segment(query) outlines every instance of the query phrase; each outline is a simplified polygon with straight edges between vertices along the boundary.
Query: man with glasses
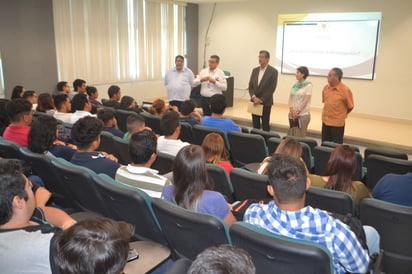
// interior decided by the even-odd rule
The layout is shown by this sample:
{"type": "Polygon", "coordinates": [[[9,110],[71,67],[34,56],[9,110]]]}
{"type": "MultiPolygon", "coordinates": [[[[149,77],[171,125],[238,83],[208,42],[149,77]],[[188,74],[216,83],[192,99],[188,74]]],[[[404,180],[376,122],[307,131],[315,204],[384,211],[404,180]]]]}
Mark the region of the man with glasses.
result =
{"type": "Polygon", "coordinates": [[[222,94],[227,88],[227,84],[224,72],[220,69],[218,67],[220,60],[219,56],[215,55],[211,55],[209,61],[209,67],[202,69],[195,79],[194,82],[194,86],[201,84],[201,92],[200,90],[203,113],[204,116],[211,116],[210,103],[211,97],[216,94],[222,94]]]}

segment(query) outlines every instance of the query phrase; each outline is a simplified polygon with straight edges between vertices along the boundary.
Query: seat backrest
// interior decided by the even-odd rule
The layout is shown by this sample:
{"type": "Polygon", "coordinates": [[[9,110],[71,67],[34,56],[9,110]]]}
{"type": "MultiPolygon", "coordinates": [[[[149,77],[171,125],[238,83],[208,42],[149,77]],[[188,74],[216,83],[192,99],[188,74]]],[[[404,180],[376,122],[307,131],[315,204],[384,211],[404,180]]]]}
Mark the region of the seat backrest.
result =
{"type": "Polygon", "coordinates": [[[129,151],[129,141],[123,140],[123,139],[116,136],[114,136],[112,137],[114,148],[114,155],[118,158],[118,162],[123,165],[127,165],[131,163],[132,162],[129,151]]]}
{"type": "Polygon", "coordinates": [[[152,165],[151,168],[156,170],[160,172],[158,173],[161,175],[163,175],[172,171],[173,162],[175,157],[175,156],[170,155],[162,152],[157,152],[157,156],[156,159],[152,165]]]}
{"type": "Polygon", "coordinates": [[[361,200],[360,207],[360,218],[363,224],[373,226],[378,232],[380,236],[380,248],[384,250],[381,266],[382,272],[387,273],[411,273],[412,267],[412,250],[411,246],[412,240],[412,207],[402,206],[375,199],[368,198],[361,200]]]}
{"type": "Polygon", "coordinates": [[[264,158],[268,156],[268,153],[265,140],[262,135],[231,131],[227,133],[227,137],[231,148],[231,154],[233,162],[235,167],[241,167],[249,163],[257,162],[261,162],[264,158]]]}
{"type": "Polygon", "coordinates": [[[282,139],[277,137],[271,137],[268,139],[267,140],[268,154],[271,155],[273,154],[279,145],[281,143],[282,139]]]}
{"type": "Polygon", "coordinates": [[[97,150],[99,151],[103,151],[114,155],[115,153],[114,143],[113,138],[114,137],[112,133],[106,131],[102,131],[100,135],[100,142],[99,146],[97,150]]]}
{"type": "Polygon", "coordinates": [[[300,142],[300,143],[302,147],[302,154],[301,156],[307,167],[309,171],[313,171],[312,170],[314,166],[314,162],[312,154],[311,149],[306,143],[300,142]]]}
{"type": "Polygon", "coordinates": [[[234,195],[236,200],[242,201],[248,199],[261,199],[272,198],[267,191],[268,178],[267,175],[261,175],[244,169],[238,168],[233,168],[230,174],[230,178],[234,189],[234,195]]]}
{"type": "Polygon", "coordinates": [[[234,201],[233,187],[231,183],[230,178],[226,171],[223,167],[213,164],[211,164],[207,163],[206,166],[209,177],[209,178],[212,182],[214,186],[213,190],[221,193],[229,203],[233,203],[234,201]]]}
{"type": "Polygon", "coordinates": [[[20,154],[19,149],[21,146],[20,145],[16,143],[5,139],[1,137],[0,138],[0,157],[6,158],[10,158],[19,159],[21,158],[20,154]]]}
{"type": "Polygon", "coordinates": [[[120,131],[121,130],[123,132],[127,132],[127,117],[132,114],[136,114],[134,113],[136,112],[119,109],[115,109],[115,114],[117,122],[117,125],[120,131]]]}
{"type": "Polygon", "coordinates": [[[179,139],[183,141],[183,142],[194,143],[194,135],[192,130],[192,126],[189,123],[185,122],[181,122],[180,125],[181,125],[181,129],[179,139]]]}
{"type": "Polygon", "coordinates": [[[150,127],[156,134],[162,135],[162,132],[160,126],[160,116],[153,115],[147,112],[141,112],[140,114],[145,120],[145,122],[146,126],[150,127]]]}
{"type": "Polygon", "coordinates": [[[291,136],[287,135],[289,136],[284,136],[284,138],[292,138],[300,142],[306,143],[311,149],[312,154],[313,152],[315,147],[318,146],[317,140],[315,139],[304,137],[291,136]]]}
{"type": "Polygon", "coordinates": [[[137,188],[123,184],[114,180],[105,174],[97,174],[93,179],[102,198],[108,209],[109,217],[115,220],[121,221],[125,221],[135,226],[135,237],[140,240],[151,240],[167,246],[167,242],[160,229],[160,227],[154,214],[151,205],[151,197],[137,188]]]}
{"type": "Polygon", "coordinates": [[[216,128],[206,127],[198,124],[193,126],[192,129],[195,139],[195,143],[193,144],[201,145],[203,142],[203,140],[208,134],[213,132],[221,135],[225,143],[226,148],[229,152],[230,150],[230,146],[226,135],[223,131],[223,130],[216,128]]]}
{"type": "Polygon", "coordinates": [[[85,211],[89,211],[101,214],[107,217],[108,212],[99,192],[96,187],[93,178],[96,174],[91,170],[87,168],[73,164],[61,158],[52,158],[52,165],[60,176],[61,180],[68,191],[71,199],[78,210],[85,211]]]}
{"type": "Polygon", "coordinates": [[[402,174],[409,173],[407,172],[412,172],[412,161],[393,158],[380,155],[369,155],[365,164],[367,169],[366,180],[366,185],[369,189],[373,189],[378,181],[385,175],[389,173],[402,174]]]}
{"type": "Polygon", "coordinates": [[[349,213],[354,217],[354,202],[352,198],[349,194],[345,192],[332,190],[311,186],[306,193],[306,197],[305,206],[309,205],[315,208],[319,208],[327,211],[345,215],[349,213]]]}
{"type": "Polygon", "coordinates": [[[224,221],[214,216],[199,213],[187,210],[178,206],[158,198],[152,198],[152,206],[155,214],[160,224],[163,233],[167,240],[175,258],[180,258],[184,257],[189,259],[194,260],[198,254],[208,247],[223,244],[230,244],[229,231],[227,226],[224,221]]]}
{"type": "MultiPolygon", "coordinates": [[[[250,132],[252,134],[257,134],[263,136],[267,145],[269,144],[267,142],[269,138],[273,137],[277,138],[281,138],[281,136],[277,133],[273,131],[265,131],[260,129],[252,128],[250,132]]],[[[269,153],[273,153],[273,151],[269,151],[269,153]]]]}
{"type": "MultiPolygon", "coordinates": [[[[328,147],[335,148],[342,145],[342,144],[337,143],[329,141],[325,141],[321,143],[321,147],[322,146],[328,147]]],[[[359,147],[353,145],[345,144],[346,145],[347,145],[353,150],[357,152],[361,152],[360,151],[359,147]]]]}
{"type": "Polygon", "coordinates": [[[364,152],[365,164],[366,166],[367,159],[369,155],[379,155],[387,157],[405,160],[408,160],[408,156],[405,152],[389,148],[371,147],[367,147],[364,152]]]}
{"type": "Polygon", "coordinates": [[[76,208],[71,199],[68,190],[62,180],[60,175],[54,167],[53,167],[51,159],[56,157],[52,156],[53,155],[47,156],[44,154],[34,153],[27,148],[23,147],[19,149],[22,158],[27,164],[31,166],[31,169],[34,174],[40,177],[43,181],[47,190],[51,191],[53,201],[58,205],[65,208],[76,208]]]}
{"type": "Polygon", "coordinates": [[[256,273],[263,274],[270,274],[274,273],[291,274],[299,273],[312,274],[321,274],[334,273],[333,264],[333,260],[329,251],[322,245],[316,243],[303,240],[298,240],[275,234],[263,229],[244,222],[237,222],[230,227],[230,235],[232,244],[245,250],[250,254],[256,268],[256,273]]]}

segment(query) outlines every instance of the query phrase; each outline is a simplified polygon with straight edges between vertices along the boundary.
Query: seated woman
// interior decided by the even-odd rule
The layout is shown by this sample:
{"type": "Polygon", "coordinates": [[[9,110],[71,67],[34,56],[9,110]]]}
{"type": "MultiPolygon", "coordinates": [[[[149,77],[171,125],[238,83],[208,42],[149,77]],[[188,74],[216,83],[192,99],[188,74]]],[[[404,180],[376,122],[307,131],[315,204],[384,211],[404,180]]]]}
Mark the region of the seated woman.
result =
{"type": "Polygon", "coordinates": [[[175,106],[168,106],[163,99],[156,99],[150,107],[149,106],[148,112],[152,114],[152,115],[161,116],[167,112],[167,111],[172,110],[176,112],[179,112],[177,107],[175,106]]]}
{"type": "Polygon", "coordinates": [[[90,103],[94,106],[99,107],[97,106],[102,106],[102,103],[99,101],[97,99],[99,95],[97,88],[93,86],[88,86],[87,85],[86,90],[88,97],[90,103]]]}
{"type": "Polygon", "coordinates": [[[61,141],[57,140],[57,120],[52,116],[46,116],[40,116],[33,120],[30,130],[28,140],[28,149],[36,153],[46,153],[48,152],[52,154],[56,157],[62,157],[69,162],[75,152],[76,147],[73,145],[67,145],[61,141]]]}
{"type": "Polygon", "coordinates": [[[335,148],[331,154],[327,165],[326,170],[322,176],[310,174],[312,185],[323,187],[328,189],[346,192],[352,196],[355,206],[355,212],[358,217],[359,213],[359,205],[362,199],[372,197],[367,187],[361,181],[351,181],[355,173],[357,165],[356,153],[348,145],[342,145],[335,148]]]}
{"type": "Polygon", "coordinates": [[[224,141],[220,134],[214,133],[209,133],[204,139],[202,144],[202,148],[205,154],[206,162],[218,165],[222,167],[227,171],[228,175],[230,175],[230,172],[233,168],[233,166],[228,159],[229,154],[225,147],[224,141]]]}
{"type": "Polygon", "coordinates": [[[36,111],[43,112],[44,112],[48,114],[53,115],[56,110],[56,107],[55,107],[52,95],[48,93],[41,93],[38,97],[38,101],[36,109],[36,111]]]}
{"type": "Polygon", "coordinates": [[[123,96],[120,101],[120,105],[119,109],[130,111],[134,111],[134,112],[138,113],[142,112],[142,109],[138,107],[138,106],[134,98],[130,96],[123,96]]]}
{"type": "Polygon", "coordinates": [[[213,215],[222,219],[229,225],[233,224],[236,220],[222,194],[211,190],[211,187],[208,182],[208,177],[205,162],[205,156],[201,147],[196,145],[190,145],[182,148],[178,153],[173,163],[173,185],[164,187],[163,196],[165,200],[176,203],[178,205],[184,208],[201,213],[213,215]]]}

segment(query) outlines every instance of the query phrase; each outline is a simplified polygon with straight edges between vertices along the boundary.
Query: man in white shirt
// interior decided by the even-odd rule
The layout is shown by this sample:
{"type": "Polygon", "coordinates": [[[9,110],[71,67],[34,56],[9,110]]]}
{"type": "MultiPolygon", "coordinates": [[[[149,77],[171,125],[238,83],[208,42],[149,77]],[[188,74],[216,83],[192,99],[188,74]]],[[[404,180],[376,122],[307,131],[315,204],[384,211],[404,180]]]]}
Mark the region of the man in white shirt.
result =
{"type": "Polygon", "coordinates": [[[71,119],[73,115],[70,111],[71,111],[71,103],[70,99],[67,94],[63,93],[54,96],[54,103],[56,107],[56,110],[53,115],[56,119],[60,120],[67,123],[71,123],[71,119]]]}
{"type": "Polygon", "coordinates": [[[74,95],[72,102],[72,109],[74,112],[71,118],[71,123],[74,124],[78,120],[83,117],[88,116],[96,117],[96,115],[92,114],[91,115],[92,106],[88,99],[86,94],[82,93],[81,93],[74,95]]]}
{"type": "Polygon", "coordinates": [[[181,129],[179,115],[176,111],[167,111],[162,117],[160,123],[160,127],[163,135],[158,138],[157,143],[157,151],[160,152],[175,156],[179,151],[183,147],[189,145],[189,143],[181,141],[179,137],[181,129]]]}
{"type": "Polygon", "coordinates": [[[194,81],[194,86],[201,84],[201,92],[200,90],[203,113],[204,116],[211,116],[210,103],[210,98],[215,94],[222,94],[227,88],[227,84],[225,76],[223,71],[218,68],[218,63],[219,65],[220,60],[219,56],[215,55],[211,55],[209,61],[209,68],[202,69],[194,81]]]}
{"type": "Polygon", "coordinates": [[[194,79],[193,72],[188,68],[184,67],[184,57],[181,55],[177,55],[175,58],[175,67],[171,68],[170,70],[166,72],[165,79],[165,85],[168,93],[169,105],[173,106],[177,106],[179,110],[181,105],[183,101],[188,100],[190,97],[191,90],[194,79]]]}

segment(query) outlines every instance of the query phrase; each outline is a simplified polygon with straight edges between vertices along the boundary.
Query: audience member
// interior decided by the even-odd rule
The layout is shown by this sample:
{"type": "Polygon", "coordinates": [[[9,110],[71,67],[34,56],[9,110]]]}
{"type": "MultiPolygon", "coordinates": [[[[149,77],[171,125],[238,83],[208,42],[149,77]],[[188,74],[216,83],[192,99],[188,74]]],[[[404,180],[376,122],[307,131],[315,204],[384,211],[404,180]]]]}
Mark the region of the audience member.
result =
{"type": "Polygon", "coordinates": [[[200,124],[202,120],[202,116],[200,114],[195,108],[196,106],[193,100],[186,100],[181,103],[180,108],[180,118],[181,122],[186,122],[193,126],[197,124],[200,124]]]}
{"type": "Polygon", "coordinates": [[[322,176],[311,175],[310,177],[313,184],[320,185],[324,184],[324,188],[346,192],[351,195],[354,201],[356,214],[358,217],[359,213],[359,206],[362,199],[372,197],[367,187],[361,181],[353,181],[352,179],[356,171],[357,165],[356,153],[348,145],[342,145],[335,148],[331,154],[325,171],[322,176]]]}
{"type": "Polygon", "coordinates": [[[381,178],[375,186],[372,193],[373,197],[377,199],[401,205],[406,206],[412,207],[412,173],[410,172],[405,174],[387,174],[381,178]]]}
{"type": "Polygon", "coordinates": [[[160,198],[165,185],[169,185],[170,181],[165,177],[158,175],[158,171],[150,168],[156,159],[157,143],[157,138],[152,131],[144,130],[143,131],[132,134],[129,144],[129,153],[132,161],[129,165],[120,167],[117,171],[115,178],[119,182],[134,186],[146,192],[149,196],[160,198]]]}
{"type": "Polygon", "coordinates": [[[36,110],[38,102],[38,97],[36,93],[36,91],[32,90],[28,90],[24,92],[22,97],[27,100],[32,104],[32,109],[35,110],[36,110]]]}
{"type": "Polygon", "coordinates": [[[29,134],[28,145],[28,149],[36,153],[50,153],[56,157],[64,158],[65,160],[70,161],[72,157],[76,150],[74,146],[66,146],[66,144],[62,142],[57,139],[57,121],[54,117],[50,116],[40,116],[33,120],[31,128],[29,134]]]}
{"type": "MultiPolygon", "coordinates": [[[[364,273],[368,270],[369,258],[368,251],[362,247],[356,236],[347,225],[343,224],[341,221],[330,216],[328,212],[305,205],[306,190],[310,187],[310,180],[307,179],[305,168],[303,162],[289,156],[275,154],[270,163],[268,169],[268,174],[269,184],[267,188],[269,193],[273,196],[274,200],[266,204],[252,204],[247,210],[244,216],[244,221],[265,229],[273,233],[296,239],[312,241],[320,244],[326,247],[332,255],[335,273],[364,273]]],[[[379,235],[373,227],[364,226],[368,248],[371,254],[379,251],[379,235]]]]}
{"type": "Polygon", "coordinates": [[[99,95],[97,88],[93,86],[88,86],[87,85],[86,90],[88,97],[90,103],[95,106],[100,106],[103,104],[97,100],[97,99],[99,95]]]}
{"type": "Polygon", "coordinates": [[[187,274],[240,274],[238,273],[247,274],[255,274],[256,269],[255,268],[253,261],[251,257],[245,250],[238,247],[226,244],[222,244],[224,245],[214,246],[207,248],[199,254],[193,262],[188,271],[187,274]]]}
{"type": "Polygon", "coordinates": [[[226,148],[225,149],[225,144],[223,139],[221,135],[217,133],[209,133],[204,139],[202,145],[201,145],[205,155],[206,162],[218,165],[224,168],[229,176],[233,166],[229,160],[229,154],[226,148]]]}
{"type": "Polygon", "coordinates": [[[28,135],[30,130],[30,126],[33,118],[32,107],[31,103],[25,99],[21,98],[10,100],[6,105],[5,108],[10,121],[10,125],[6,127],[6,128],[3,134],[3,138],[17,143],[21,146],[26,147],[28,143],[28,135]]]}
{"type": "Polygon", "coordinates": [[[107,218],[100,217],[98,218],[86,219],[79,222],[70,228],[58,235],[53,245],[54,261],[60,274],[98,273],[101,274],[116,274],[123,273],[127,261],[129,249],[129,241],[133,233],[134,229],[130,224],[123,222],[117,222],[107,218]]]}
{"type": "Polygon", "coordinates": [[[12,91],[11,98],[12,99],[22,98],[23,96],[24,91],[25,93],[25,89],[24,87],[20,85],[16,85],[13,89],[12,91]]]}
{"type": "Polygon", "coordinates": [[[67,81],[60,81],[59,83],[58,81],[56,88],[57,88],[57,92],[56,95],[59,94],[64,94],[69,95],[70,91],[70,87],[67,81]]]}
{"type": "Polygon", "coordinates": [[[115,116],[115,112],[111,109],[107,108],[103,109],[100,109],[97,113],[97,118],[101,120],[102,121],[104,125],[103,130],[109,132],[115,136],[120,137],[118,138],[123,138],[124,134],[121,130],[118,129],[117,124],[117,120],[115,116]]]}
{"type": "Polygon", "coordinates": [[[144,118],[141,115],[137,114],[131,114],[127,117],[126,122],[127,132],[124,134],[123,139],[127,141],[129,141],[132,134],[134,134],[136,132],[140,132],[144,130],[152,130],[148,127],[146,127],[144,118]]]}
{"type": "Polygon", "coordinates": [[[35,207],[35,198],[32,189],[32,183],[23,175],[19,162],[13,159],[0,160],[0,255],[1,273],[51,273],[50,249],[55,232],[59,231],[58,226],[65,230],[75,223],[73,219],[59,209],[50,207],[38,208],[35,207]]]}
{"type": "Polygon", "coordinates": [[[211,116],[205,116],[202,121],[202,125],[207,127],[218,128],[224,131],[226,134],[230,131],[236,131],[240,132],[241,131],[240,127],[229,118],[224,118],[223,115],[225,111],[226,107],[226,100],[223,94],[214,94],[210,99],[210,104],[211,116]]]}
{"type": "Polygon", "coordinates": [[[54,103],[56,107],[56,112],[52,115],[57,119],[66,123],[71,123],[72,119],[73,113],[71,113],[71,103],[70,99],[67,94],[63,93],[54,96],[54,103]]]}
{"type": "Polygon", "coordinates": [[[113,85],[108,88],[108,92],[109,100],[104,100],[103,103],[104,106],[111,107],[116,109],[120,107],[120,105],[119,101],[121,98],[121,92],[120,87],[116,85],[113,85]]]}
{"type": "Polygon", "coordinates": [[[130,96],[122,96],[120,103],[119,109],[130,111],[133,111],[137,113],[141,113],[142,111],[142,109],[138,107],[138,106],[134,98],[130,96]]]}
{"type": "Polygon", "coordinates": [[[156,99],[150,107],[148,108],[148,112],[152,114],[152,115],[161,116],[167,112],[168,110],[168,108],[164,100],[162,99],[156,99]]]}
{"type": "Polygon", "coordinates": [[[0,136],[2,136],[6,128],[10,123],[10,122],[6,109],[6,104],[10,101],[9,99],[1,98],[0,99],[0,136]]]}
{"type": "Polygon", "coordinates": [[[173,202],[182,207],[200,213],[213,215],[225,221],[229,226],[236,221],[224,197],[219,192],[213,191],[209,183],[205,161],[205,157],[202,148],[196,145],[190,145],[181,149],[177,155],[173,163],[173,185],[164,187],[163,194],[164,199],[170,202],[173,202]]]}
{"type": "Polygon", "coordinates": [[[78,120],[86,116],[96,117],[97,116],[91,113],[92,107],[92,106],[88,99],[86,95],[82,93],[79,93],[74,96],[72,100],[71,108],[73,113],[71,119],[71,123],[73,124],[78,120]]]}
{"type": "Polygon", "coordinates": [[[73,88],[74,90],[69,92],[69,98],[72,100],[74,96],[80,93],[84,94],[85,92],[86,94],[86,87],[87,89],[86,81],[81,79],[77,79],[73,81],[73,88]]]}
{"type": "Polygon", "coordinates": [[[163,135],[158,138],[158,146],[157,151],[168,154],[174,156],[178,153],[181,148],[189,145],[189,143],[181,141],[179,138],[181,128],[180,125],[179,114],[174,111],[167,112],[161,117],[160,126],[163,135]]]}
{"type": "Polygon", "coordinates": [[[56,108],[54,104],[52,95],[48,93],[41,93],[38,97],[38,103],[36,109],[36,111],[42,112],[46,113],[50,115],[53,115],[56,110],[56,108]]]}

